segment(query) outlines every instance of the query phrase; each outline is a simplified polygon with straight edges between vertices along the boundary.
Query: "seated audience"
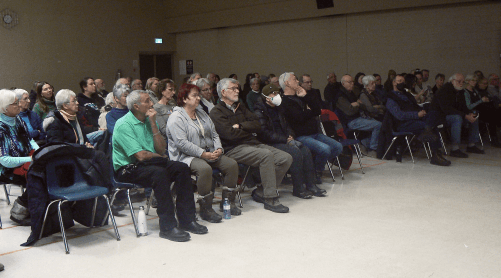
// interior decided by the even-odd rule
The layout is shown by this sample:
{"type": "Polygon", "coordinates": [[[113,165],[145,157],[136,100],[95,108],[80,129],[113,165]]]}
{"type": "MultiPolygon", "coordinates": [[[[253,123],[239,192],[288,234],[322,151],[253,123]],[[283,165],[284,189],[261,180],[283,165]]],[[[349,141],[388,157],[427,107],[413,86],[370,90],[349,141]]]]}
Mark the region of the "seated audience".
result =
{"type": "Polygon", "coordinates": [[[77,98],[78,102],[81,107],[81,111],[78,116],[80,118],[80,122],[83,126],[82,127],[85,131],[89,140],[90,144],[95,145],[99,139],[103,134],[103,130],[100,130],[99,125],[99,117],[101,113],[99,104],[96,102],[92,96],[96,94],[96,86],[92,77],[86,77],[81,80],[79,84],[82,92],[78,94],[77,98]]]}
{"type": "Polygon", "coordinates": [[[443,85],[445,80],[445,75],[440,73],[436,75],[435,80],[435,84],[433,88],[432,89],[432,94],[430,95],[434,96],[439,89],[442,88],[443,85]]]}
{"type": "Polygon", "coordinates": [[[485,78],[485,77],[482,71],[478,70],[477,69],[474,73],[475,76],[477,76],[477,79],[480,80],[481,78],[485,78]]]}
{"type": "Polygon", "coordinates": [[[384,91],[384,86],[382,84],[382,79],[380,75],[376,73],[373,74],[373,75],[375,79],[376,89],[379,90],[384,91]]]}
{"type": "Polygon", "coordinates": [[[201,74],[197,72],[194,72],[196,73],[191,74],[189,79],[187,83],[189,83],[195,85],[198,80],[198,79],[202,78],[201,74]]]}
{"type": "MultiPolygon", "coordinates": [[[[212,188],[212,174],[213,168],[219,169],[224,176],[222,199],[228,198],[230,202],[230,209],[231,215],[240,215],[241,211],[235,204],[236,188],[238,177],[238,166],[235,160],[224,155],[220,139],[210,118],[203,110],[197,108],[200,102],[199,87],[189,84],[183,84],[180,89],[177,101],[178,105],[168,120],[166,131],[168,139],[168,150],[170,159],[174,161],[179,161],[188,165],[197,178],[196,183],[200,197],[197,202],[200,204],[200,217],[204,220],[213,223],[221,222],[222,217],[214,211],[212,207],[214,195],[212,188]]],[[[220,204],[221,211],[223,207],[223,201],[220,204]]]]}
{"type": "MultiPolygon", "coordinates": [[[[426,112],[423,108],[419,106],[415,98],[407,90],[407,85],[405,82],[404,76],[398,74],[394,80],[394,91],[388,94],[388,100],[386,106],[393,119],[393,130],[400,132],[411,132],[416,135],[420,135],[426,131],[426,112]]],[[[430,162],[432,164],[442,166],[448,166],[452,163],[444,158],[439,150],[440,146],[440,142],[438,140],[438,135],[435,130],[436,138],[433,140],[429,141],[432,154],[430,162]]],[[[401,159],[402,150],[401,145],[397,145],[397,161],[401,159]]]]}
{"type": "Polygon", "coordinates": [[[363,87],[362,80],[365,75],[364,73],[360,72],[358,73],[357,73],[354,79],[353,93],[354,92],[358,97],[363,89],[363,87]]]}
{"type": "Polygon", "coordinates": [[[334,111],[336,107],[335,106],[335,101],[337,97],[336,98],[338,90],[339,91],[341,84],[340,82],[337,82],[337,78],[336,74],[334,72],[327,74],[327,79],[328,83],[325,88],[324,91],[324,96],[325,102],[326,102],[329,109],[330,110],[334,111]]]}
{"type": "Polygon", "coordinates": [[[157,123],[159,126],[160,132],[166,141],[168,140],[166,132],[166,127],[169,116],[173,113],[174,106],[170,104],[176,92],[176,87],[174,81],[170,79],[162,79],[158,84],[157,89],[161,94],[161,98],[153,107],[157,113],[156,118],[157,123]]]}
{"type": "Polygon", "coordinates": [[[381,123],[367,115],[367,109],[358,96],[353,90],[354,83],[351,75],[346,75],[342,77],[341,82],[342,86],[340,87],[339,94],[336,104],[337,108],[335,112],[342,122],[347,125],[347,127],[353,130],[371,131],[371,137],[362,139],[362,144],[367,150],[361,149],[365,154],[372,157],[376,157],[375,149],[377,149],[379,132],[381,127],[381,123]]]}
{"type": "Polygon", "coordinates": [[[440,89],[436,93],[430,106],[430,113],[436,114],[430,120],[429,126],[436,126],[445,120],[447,124],[451,127],[451,140],[452,142],[450,156],[461,158],[466,158],[469,156],[462,152],[459,147],[461,140],[461,129],[463,125],[468,127],[469,131],[468,145],[466,151],[472,153],[476,153],[481,154],[486,153],[474,145],[479,142],[479,123],[475,115],[463,107],[458,101],[457,95],[460,90],[461,92],[464,81],[464,76],[458,72],[450,77],[448,82],[440,89]]]}
{"type": "Polygon", "coordinates": [[[384,84],[384,90],[387,92],[392,92],[393,90],[393,79],[394,79],[396,75],[396,71],[394,70],[389,70],[387,79],[384,84]]]}
{"type": "Polygon", "coordinates": [[[464,93],[465,104],[467,109],[475,114],[479,114],[479,120],[488,123],[489,131],[492,140],[491,143],[492,146],[500,148],[501,144],[498,139],[496,127],[501,127],[501,109],[496,109],[486,94],[482,96],[475,88],[477,84],[477,77],[471,74],[466,76],[465,80],[464,93]]]}
{"type": "Polygon", "coordinates": [[[55,110],[56,108],[54,101],[54,90],[53,86],[46,82],[39,82],[36,89],[37,94],[37,98],[36,103],[33,108],[33,111],[39,116],[41,120],[45,119],[45,118],[49,112],[55,110]]]}
{"type": "MultiPolygon", "coordinates": [[[[24,183],[26,180],[26,176],[33,151],[38,149],[37,143],[30,137],[28,129],[25,124],[18,115],[20,112],[19,100],[14,91],[2,89],[0,92],[0,179],[5,182],[24,183]]],[[[17,223],[26,226],[30,225],[28,203],[28,191],[26,190],[22,195],[16,199],[10,212],[12,220],[17,223]]]]}
{"type": "Polygon", "coordinates": [[[152,77],[147,80],[145,88],[146,91],[149,95],[153,103],[154,104],[155,104],[159,101],[159,97],[162,97],[156,94],[157,88],[159,81],[159,79],[155,77],[152,77]]]}
{"type": "Polygon", "coordinates": [[[29,110],[33,110],[33,108],[37,101],[37,88],[39,83],[42,83],[39,81],[34,81],[32,88],[30,91],[29,96],[30,102],[30,106],[29,110]]]}
{"type": "Polygon", "coordinates": [[[315,182],[315,170],[311,154],[307,146],[294,139],[295,136],[293,131],[287,122],[282,112],[280,107],[282,100],[280,94],[280,88],[270,83],[263,88],[261,97],[256,101],[254,113],[258,116],[261,127],[261,131],[258,135],[258,139],[264,143],[286,152],[292,156],[293,160],[289,171],[292,177],[293,189],[293,196],[305,199],[310,199],[313,193],[307,188],[317,189],[315,182]]]}
{"type": "Polygon", "coordinates": [[[101,79],[95,79],[96,88],[97,94],[99,94],[102,98],[106,98],[107,97],[109,93],[106,89],[104,81],[101,79]]]}
{"type": "Polygon", "coordinates": [[[289,208],[280,203],[277,189],[290,166],[292,162],[292,157],[288,154],[280,150],[264,144],[257,140],[255,133],[260,132],[261,128],[258,118],[243,105],[239,101],[238,81],[230,78],[224,78],[219,82],[217,87],[220,101],[210,112],[210,116],[220,137],[221,142],[227,156],[234,159],[238,162],[253,167],[259,167],[262,186],[258,186],[252,193],[253,199],[257,202],[264,203],[264,208],[273,212],[284,213],[288,212],[289,208]]]}
{"type": "Polygon", "coordinates": [[[105,100],[105,106],[102,107],[100,111],[101,111],[98,121],[99,125],[99,129],[104,130],[108,129],[107,128],[106,116],[110,110],[116,107],[116,103],[114,99],[113,93],[110,94],[108,93],[105,100]]]}
{"type": "Polygon", "coordinates": [[[153,108],[153,104],[148,93],[144,91],[132,91],[127,98],[127,106],[130,111],[116,122],[112,141],[113,149],[113,165],[118,181],[135,183],[146,188],[153,188],[158,201],[157,214],[159,218],[160,237],[179,242],[188,241],[191,237],[186,231],[198,234],[204,234],[208,232],[207,228],[197,223],[196,218],[196,213],[191,184],[190,169],[186,164],[175,161],[169,161],[165,154],[166,142],[160,134],[156,120],[156,112],[153,108]],[[173,181],[176,194],[176,206],[174,204],[170,187],[173,181]],[[178,220],[180,229],[178,230],[178,220]]]}
{"type": "Polygon", "coordinates": [[[254,112],[254,105],[257,100],[260,96],[260,80],[257,78],[252,78],[250,81],[250,85],[251,89],[247,95],[246,98],[246,103],[248,107],[251,112],[254,112]]]}
{"type": "Polygon", "coordinates": [[[51,112],[43,122],[44,130],[46,130],[48,143],[55,142],[63,142],[74,143],[82,145],[85,145],[90,148],[93,148],[88,139],[77,118],[77,113],[79,109],[79,102],[77,101],[77,97],[73,91],[66,89],[62,89],[57,94],[55,99],[57,110],[51,112]]]}
{"type": "Polygon", "coordinates": [[[210,81],[206,78],[202,78],[197,81],[197,82],[196,86],[199,88],[201,95],[200,107],[208,114],[209,114],[213,107],[214,107],[215,103],[211,87],[211,81],[210,81]]]}
{"type": "Polygon", "coordinates": [[[360,99],[367,109],[369,116],[379,121],[382,121],[386,110],[386,108],[383,103],[375,93],[376,89],[376,80],[374,76],[369,75],[362,78],[362,83],[364,87],[360,96],[360,99]]]}
{"type": "MultiPolygon", "coordinates": [[[[417,79],[416,75],[412,74],[406,74],[405,77],[405,82],[407,90],[414,96],[418,104],[422,104],[425,102],[426,96],[425,97],[426,90],[417,88],[417,79]]],[[[421,77],[422,79],[422,76],[420,72],[418,72],[421,77]]]]}
{"type": "Polygon", "coordinates": [[[127,85],[121,84],[117,86],[113,89],[112,95],[116,104],[106,115],[106,119],[107,129],[112,135],[113,133],[116,121],[125,115],[129,112],[126,101],[127,97],[131,91],[127,85]]]}
{"type": "Polygon", "coordinates": [[[489,83],[488,89],[487,90],[489,94],[489,97],[494,99],[501,100],[501,93],[499,83],[499,76],[496,74],[490,74],[488,79],[489,83]]]}
{"type": "Polygon", "coordinates": [[[40,143],[44,143],[46,138],[46,134],[43,128],[42,121],[39,117],[35,112],[29,110],[30,101],[28,92],[22,89],[16,89],[14,91],[19,102],[20,111],[19,116],[25,123],[31,138],[40,143]]]}
{"type": "Polygon", "coordinates": [[[319,89],[316,89],[312,87],[313,81],[310,75],[308,74],[303,74],[299,79],[299,85],[305,90],[307,94],[314,94],[317,99],[320,100],[322,109],[329,109],[330,107],[327,103],[322,100],[322,97],[319,89]]]}
{"type": "Polygon", "coordinates": [[[132,91],[135,90],[143,90],[143,84],[141,80],[140,79],[136,79],[132,81],[131,85],[131,89],[132,91]]]}
{"type": "MultiPolygon", "coordinates": [[[[308,147],[315,157],[316,183],[321,184],[322,182],[321,177],[327,161],[332,161],[341,153],[343,148],[341,144],[335,140],[325,135],[320,131],[318,118],[321,113],[321,106],[320,101],[315,94],[307,94],[304,88],[300,87],[298,81],[293,73],[284,73],[279,78],[280,84],[284,92],[284,97],[282,107],[285,118],[290,125],[295,134],[295,139],[308,147]]],[[[317,196],[323,195],[325,191],[315,186],[306,188],[317,196]]]]}

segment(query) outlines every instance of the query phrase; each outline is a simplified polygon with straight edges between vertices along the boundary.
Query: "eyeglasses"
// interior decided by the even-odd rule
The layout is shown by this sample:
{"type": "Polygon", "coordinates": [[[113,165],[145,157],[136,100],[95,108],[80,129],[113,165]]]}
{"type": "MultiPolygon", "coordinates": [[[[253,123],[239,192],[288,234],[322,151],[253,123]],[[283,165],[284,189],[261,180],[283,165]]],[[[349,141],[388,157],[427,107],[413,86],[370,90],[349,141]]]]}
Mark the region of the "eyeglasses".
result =
{"type": "Polygon", "coordinates": [[[227,90],[232,90],[230,91],[238,92],[239,91],[238,87],[228,87],[227,90]]]}

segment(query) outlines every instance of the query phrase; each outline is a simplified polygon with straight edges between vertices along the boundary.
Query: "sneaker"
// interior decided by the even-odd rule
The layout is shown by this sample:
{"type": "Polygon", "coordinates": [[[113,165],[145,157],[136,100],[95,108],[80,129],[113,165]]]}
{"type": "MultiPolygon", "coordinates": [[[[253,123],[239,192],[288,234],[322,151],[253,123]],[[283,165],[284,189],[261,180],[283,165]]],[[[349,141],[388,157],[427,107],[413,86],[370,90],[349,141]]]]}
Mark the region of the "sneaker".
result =
{"type": "Polygon", "coordinates": [[[474,146],[472,147],[467,147],[466,152],[471,153],[481,154],[485,154],[485,151],[478,148],[479,147],[474,146]]]}
{"type": "Polygon", "coordinates": [[[459,150],[461,149],[456,149],[458,150],[451,150],[449,155],[453,157],[462,158],[468,158],[468,155],[465,153],[461,151],[459,150]]]}
{"type": "Polygon", "coordinates": [[[289,212],[289,208],[281,204],[278,197],[274,197],[276,198],[265,198],[264,204],[264,208],[273,212],[280,213],[285,213],[289,212]]]}

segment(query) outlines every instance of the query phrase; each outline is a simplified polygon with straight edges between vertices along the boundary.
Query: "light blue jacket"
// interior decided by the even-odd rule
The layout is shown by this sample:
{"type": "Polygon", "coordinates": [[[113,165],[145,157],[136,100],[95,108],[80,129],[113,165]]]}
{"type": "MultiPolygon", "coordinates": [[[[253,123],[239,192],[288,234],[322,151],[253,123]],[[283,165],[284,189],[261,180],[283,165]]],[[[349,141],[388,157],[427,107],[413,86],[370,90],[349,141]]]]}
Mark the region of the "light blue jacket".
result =
{"type": "MultiPolygon", "coordinates": [[[[200,136],[201,132],[200,128],[196,125],[186,112],[184,108],[180,107],[175,107],[167,122],[166,131],[168,142],[168,148],[169,158],[173,161],[179,161],[185,163],[189,166],[194,157],[200,158],[205,150],[201,148],[201,142],[204,138],[200,136]]],[[[205,141],[211,152],[219,149],[223,150],[219,136],[211,119],[202,109],[197,108],[196,111],[197,118],[204,124],[210,126],[210,130],[205,130],[205,134],[206,136],[205,141]]]]}

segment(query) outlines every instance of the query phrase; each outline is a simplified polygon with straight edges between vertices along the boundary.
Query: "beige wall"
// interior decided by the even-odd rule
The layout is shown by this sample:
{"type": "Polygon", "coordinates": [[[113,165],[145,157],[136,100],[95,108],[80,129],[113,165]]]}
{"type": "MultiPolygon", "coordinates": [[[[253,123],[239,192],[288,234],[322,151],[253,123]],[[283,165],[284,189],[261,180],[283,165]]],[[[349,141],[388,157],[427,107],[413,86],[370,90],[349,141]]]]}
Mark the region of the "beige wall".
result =
{"type": "Polygon", "coordinates": [[[394,69],[398,72],[409,71],[414,68],[428,68],[433,76],[439,72],[450,75],[457,71],[468,73],[480,68],[484,73],[499,72],[500,58],[501,3],[497,2],[479,3],[400,10],[339,16],[219,29],[177,34],[176,39],[175,71],[177,82],[181,82],[177,61],[187,59],[194,59],[194,70],[205,74],[210,71],[217,72],[222,78],[237,72],[240,81],[244,81],[245,75],[250,72],[281,74],[285,71],[292,71],[297,74],[310,73],[315,82],[314,87],[322,89],[326,86],[326,76],[328,72],[335,71],[339,78],[343,73],[355,74],[359,71],[369,74],[380,73],[385,81],[388,69],[394,69]]]}
{"type": "Polygon", "coordinates": [[[0,11],[8,7],[19,15],[19,25],[9,30],[0,26],[0,88],[16,86],[30,90],[33,80],[44,80],[54,85],[56,90],[67,88],[80,92],[78,82],[85,76],[105,79],[108,90],[112,89],[117,68],[122,70],[123,75],[139,76],[139,71],[133,72],[133,60],[139,60],[139,51],[175,51],[175,37],[165,33],[163,26],[163,1],[158,0],[144,1],[98,1],[86,0],[78,1],[72,0],[55,1],[3,0],[0,4],[0,11]],[[157,46],[153,43],[155,37],[163,37],[165,43],[157,46]]]}

